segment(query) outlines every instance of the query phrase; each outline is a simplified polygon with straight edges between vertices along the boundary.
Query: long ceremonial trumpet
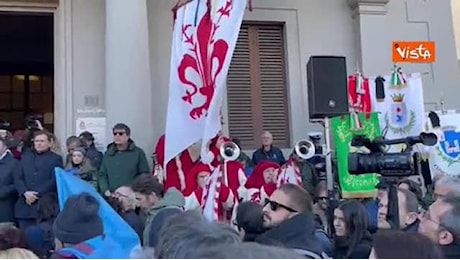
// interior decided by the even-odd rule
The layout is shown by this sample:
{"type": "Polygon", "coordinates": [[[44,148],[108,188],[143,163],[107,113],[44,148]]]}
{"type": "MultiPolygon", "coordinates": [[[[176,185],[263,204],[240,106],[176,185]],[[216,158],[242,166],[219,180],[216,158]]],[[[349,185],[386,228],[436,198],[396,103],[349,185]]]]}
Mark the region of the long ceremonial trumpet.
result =
{"type": "Polygon", "coordinates": [[[233,142],[225,142],[220,148],[220,155],[223,159],[225,161],[235,161],[240,155],[241,151],[239,147],[233,142]]]}
{"type": "Polygon", "coordinates": [[[310,141],[306,140],[299,140],[295,145],[295,151],[296,155],[302,159],[308,159],[312,158],[315,154],[315,148],[314,144],[310,141]]]}

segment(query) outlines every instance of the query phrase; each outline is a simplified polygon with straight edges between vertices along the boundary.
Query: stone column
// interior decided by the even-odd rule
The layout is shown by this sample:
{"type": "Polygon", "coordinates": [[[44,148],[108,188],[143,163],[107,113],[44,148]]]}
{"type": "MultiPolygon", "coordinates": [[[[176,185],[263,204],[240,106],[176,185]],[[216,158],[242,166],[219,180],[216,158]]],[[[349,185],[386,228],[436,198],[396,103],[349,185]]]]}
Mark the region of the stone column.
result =
{"type": "Polygon", "coordinates": [[[387,5],[390,0],[347,0],[348,3],[352,11],[354,27],[357,60],[356,69],[359,69],[365,76],[374,76],[382,74],[386,72],[390,72],[392,63],[391,41],[388,37],[387,31],[390,30],[386,21],[387,5]]]}
{"type": "Polygon", "coordinates": [[[152,99],[150,66],[147,0],[106,0],[106,75],[105,103],[107,122],[107,137],[108,141],[112,140],[112,126],[118,122],[125,123],[131,128],[133,140],[146,151],[149,155],[154,142],[153,138],[152,99]]]}

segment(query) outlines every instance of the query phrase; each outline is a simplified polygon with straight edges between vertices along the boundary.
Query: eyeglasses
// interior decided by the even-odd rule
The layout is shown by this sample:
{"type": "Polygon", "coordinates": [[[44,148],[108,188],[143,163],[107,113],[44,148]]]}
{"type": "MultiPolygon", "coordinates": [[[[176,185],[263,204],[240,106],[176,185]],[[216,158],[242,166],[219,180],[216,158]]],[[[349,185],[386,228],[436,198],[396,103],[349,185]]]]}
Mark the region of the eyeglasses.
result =
{"type": "Polygon", "coordinates": [[[125,132],[113,132],[113,135],[116,136],[121,136],[125,135],[125,132]]]}
{"type": "Polygon", "coordinates": [[[268,200],[270,199],[265,199],[265,206],[269,205],[271,210],[273,211],[277,211],[280,208],[282,208],[288,211],[293,213],[297,213],[298,211],[289,207],[274,201],[268,200]]]}
{"type": "Polygon", "coordinates": [[[440,223],[432,219],[430,214],[429,210],[427,210],[422,213],[422,218],[423,218],[434,223],[438,225],[442,225],[440,223]]]}
{"type": "Polygon", "coordinates": [[[126,195],[118,192],[115,192],[114,195],[115,197],[128,198],[130,197],[126,195]]]}

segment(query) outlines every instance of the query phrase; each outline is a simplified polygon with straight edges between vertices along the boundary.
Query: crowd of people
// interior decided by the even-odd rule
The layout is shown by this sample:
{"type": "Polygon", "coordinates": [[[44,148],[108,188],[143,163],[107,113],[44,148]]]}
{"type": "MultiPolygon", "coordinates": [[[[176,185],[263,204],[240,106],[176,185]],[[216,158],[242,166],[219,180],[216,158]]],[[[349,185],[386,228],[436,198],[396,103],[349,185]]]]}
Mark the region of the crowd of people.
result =
{"type": "MultiPolygon", "coordinates": [[[[242,152],[236,161],[225,161],[220,155],[220,147],[232,139],[219,135],[208,143],[209,158],[200,158],[192,146],[168,162],[164,161],[164,135],[159,140],[152,156],[153,166],[151,170],[146,154],[131,138],[131,129],[121,122],[113,127],[113,141],[103,153],[95,148],[93,135],[88,132],[67,138],[67,153],[59,153],[57,139],[43,128],[21,135],[6,133],[0,137],[0,258],[110,258],[117,250],[116,243],[104,236],[103,220],[99,214],[100,203],[91,194],[83,193],[68,198],[63,208],[59,209],[54,168],[59,167],[89,183],[98,191],[139,237],[142,247],[132,251],[132,258],[311,258],[349,258],[353,259],[372,258],[460,258],[460,178],[453,176],[435,176],[433,192],[409,177],[391,185],[383,181],[378,185],[376,198],[368,198],[332,200],[322,176],[322,162],[315,159],[303,159],[294,151],[286,159],[281,149],[273,146],[273,137],[268,131],[261,135],[261,147],[250,156],[242,152]],[[280,182],[280,172],[289,166],[299,175],[298,183],[280,182]],[[214,192],[210,192],[210,177],[218,170],[221,177],[214,192]],[[210,213],[203,210],[208,200],[215,204],[210,213]]],[[[319,135],[313,134],[310,138],[321,154],[319,135]]]]}

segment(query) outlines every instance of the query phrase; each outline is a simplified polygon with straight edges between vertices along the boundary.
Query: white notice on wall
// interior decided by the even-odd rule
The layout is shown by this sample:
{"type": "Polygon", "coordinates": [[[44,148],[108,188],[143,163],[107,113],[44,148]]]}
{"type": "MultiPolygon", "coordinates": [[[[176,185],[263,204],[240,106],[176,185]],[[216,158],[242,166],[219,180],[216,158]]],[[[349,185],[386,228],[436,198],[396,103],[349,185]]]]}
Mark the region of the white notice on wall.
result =
{"type": "Polygon", "coordinates": [[[85,118],[77,118],[76,123],[76,134],[77,136],[86,131],[92,133],[95,139],[95,144],[96,148],[100,151],[105,151],[107,146],[106,133],[106,117],[87,117],[85,118]]]}

